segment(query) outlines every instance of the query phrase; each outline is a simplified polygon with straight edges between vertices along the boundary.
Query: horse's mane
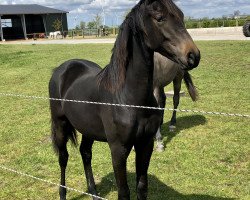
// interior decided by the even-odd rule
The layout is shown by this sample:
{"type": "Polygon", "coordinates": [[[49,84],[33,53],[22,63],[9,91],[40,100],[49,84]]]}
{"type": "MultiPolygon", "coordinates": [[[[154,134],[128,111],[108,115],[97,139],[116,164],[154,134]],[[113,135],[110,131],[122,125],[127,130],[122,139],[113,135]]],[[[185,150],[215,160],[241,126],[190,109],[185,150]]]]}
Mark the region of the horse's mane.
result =
{"type": "Polygon", "coordinates": [[[108,90],[112,92],[116,91],[122,87],[125,81],[126,75],[126,67],[128,63],[128,61],[129,55],[132,49],[129,48],[130,42],[129,42],[131,38],[132,34],[136,34],[138,30],[137,30],[140,19],[139,18],[139,9],[140,5],[146,0],[141,0],[131,11],[126,17],[120,27],[118,36],[117,37],[116,41],[112,50],[112,54],[110,62],[98,75],[99,83],[99,85],[101,85],[108,90]]]}

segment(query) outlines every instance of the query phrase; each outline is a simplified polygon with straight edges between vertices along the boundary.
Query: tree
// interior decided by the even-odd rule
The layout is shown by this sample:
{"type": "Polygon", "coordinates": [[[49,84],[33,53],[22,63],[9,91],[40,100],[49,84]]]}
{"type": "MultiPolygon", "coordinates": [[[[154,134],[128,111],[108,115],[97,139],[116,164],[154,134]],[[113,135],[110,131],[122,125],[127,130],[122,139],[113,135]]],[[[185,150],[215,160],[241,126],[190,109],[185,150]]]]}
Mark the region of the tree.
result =
{"type": "Polygon", "coordinates": [[[233,13],[234,18],[238,18],[240,14],[240,12],[241,11],[238,10],[234,11],[234,15],[233,13]]]}
{"type": "MultiPolygon", "coordinates": [[[[89,29],[93,29],[96,28],[97,29],[101,27],[102,23],[102,19],[100,15],[98,14],[94,17],[93,21],[88,22],[87,26],[89,29]]],[[[80,26],[81,28],[81,23],[80,26]]]]}
{"type": "Polygon", "coordinates": [[[80,21],[80,29],[85,29],[86,25],[87,24],[83,21],[80,21]]]}
{"type": "Polygon", "coordinates": [[[93,29],[96,28],[96,25],[94,21],[90,21],[92,22],[88,22],[87,26],[89,29],[93,29]]]}
{"type": "Polygon", "coordinates": [[[101,15],[97,14],[94,18],[95,28],[99,28],[100,27],[102,23],[102,19],[101,15]]]}
{"type": "Polygon", "coordinates": [[[75,30],[80,30],[80,26],[78,25],[76,25],[75,30]]]}
{"type": "Polygon", "coordinates": [[[185,16],[184,19],[184,21],[187,21],[192,20],[192,17],[190,16],[185,16]]]}
{"type": "Polygon", "coordinates": [[[53,22],[52,27],[53,27],[55,31],[60,31],[62,28],[62,21],[58,19],[57,19],[53,22]]]}
{"type": "Polygon", "coordinates": [[[228,18],[228,16],[226,15],[222,15],[222,19],[227,20],[228,18]]]}

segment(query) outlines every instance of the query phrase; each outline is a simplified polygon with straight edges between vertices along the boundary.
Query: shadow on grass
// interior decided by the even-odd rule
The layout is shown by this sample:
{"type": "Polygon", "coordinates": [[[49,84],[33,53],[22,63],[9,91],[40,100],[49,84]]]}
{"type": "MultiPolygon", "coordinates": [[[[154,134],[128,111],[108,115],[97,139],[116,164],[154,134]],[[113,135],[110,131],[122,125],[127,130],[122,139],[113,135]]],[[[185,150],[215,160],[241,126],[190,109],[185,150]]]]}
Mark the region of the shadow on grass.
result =
{"type": "MultiPolygon", "coordinates": [[[[188,195],[182,194],[158,180],[155,176],[149,174],[149,191],[148,200],[167,200],[165,199],[172,200],[231,200],[234,198],[229,198],[215,197],[207,195],[197,194],[190,194],[188,195]]],[[[164,145],[166,146],[180,131],[191,128],[196,126],[203,125],[207,122],[206,118],[202,115],[193,115],[191,116],[177,117],[177,124],[175,132],[169,132],[169,126],[170,122],[164,123],[162,127],[162,135],[164,139],[164,145]]],[[[100,194],[101,197],[107,196],[111,191],[118,191],[115,185],[115,181],[113,172],[102,178],[101,183],[97,184],[97,190],[100,194]]],[[[128,181],[131,191],[131,200],[136,199],[135,187],[135,183],[136,177],[135,173],[128,173],[128,181]]],[[[81,195],[70,199],[73,200],[90,199],[92,198],[86,198],[86,195],[81,195]]]]}
{"type": "Polygon", "coordinates": [[[165,148],[167,144],[171,142],[171,141],[180,131],[184,130],[197,126],[206,124],[207,120],[206,119],[203,115],[192,115],[190,116],[178,117],[177,120],[176,128],[174,132],[170,132],[169,129],[169,127],[170,121],[162,125],[162,129],[161,133],[163,137],[164,144],[165,148]]]}
{"type": "MultiPolygon", "coordinates": [[[[149,185],[148,200],[232,200],[235,198],[212,197],[214,196],[199,194],[183,194],[168,186],[162,182],[156,177],[152,175],[149,175],[148,178],[149,181],[149,185]]],[[[114,184],[114,174],[113,172],[106,175],[98,185],[97,183],[97,187],[98,193],[100,190],[100,196],[103,197],[107,196],[111,191],[117,191],[116,187],[114,184]]],[[[130,187],[131,193],[131,200],[136,199],[135,188],[134,190],[135,184],[135,177],[136,177],[135,173],[128,173],[128,182],[130,187]]],[[[86,199],[86,195],[80,195],[78,196],[71,199],[72,200],[77,200],[86,199]]]]}

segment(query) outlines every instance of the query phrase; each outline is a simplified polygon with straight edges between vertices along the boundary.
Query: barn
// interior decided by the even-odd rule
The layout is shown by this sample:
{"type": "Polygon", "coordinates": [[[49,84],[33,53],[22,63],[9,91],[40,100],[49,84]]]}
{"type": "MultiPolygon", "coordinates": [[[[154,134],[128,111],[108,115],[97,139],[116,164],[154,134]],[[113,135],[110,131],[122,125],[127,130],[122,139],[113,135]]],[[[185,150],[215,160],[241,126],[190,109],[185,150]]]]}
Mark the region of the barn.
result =
{"type": "Polygon", "coordinates": [[[7,40],[24,39],[32,38],[36,35],[42,35],[48,36],[50,32],[59,31],[64,32],[68,31],[67,16],[68,12],[39,5],[35,4],[21,4],[17,5],[0,5],[0,40],[3,41],[7,40]],[[61,30],[55,30],[59,28],[61,30]]]}

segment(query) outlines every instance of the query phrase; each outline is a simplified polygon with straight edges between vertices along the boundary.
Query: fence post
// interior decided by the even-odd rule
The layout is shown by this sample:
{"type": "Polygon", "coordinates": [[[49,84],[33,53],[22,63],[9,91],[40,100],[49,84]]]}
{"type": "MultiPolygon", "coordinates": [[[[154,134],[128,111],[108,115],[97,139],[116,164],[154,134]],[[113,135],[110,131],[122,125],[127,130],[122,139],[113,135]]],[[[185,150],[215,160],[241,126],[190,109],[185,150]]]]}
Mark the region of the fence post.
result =
{"type": "Polygon", "coordinates": [[[2,23],[2,19],[0,14],[0,39],[1,41],[5,41],[3,35],[2,23]]]}

